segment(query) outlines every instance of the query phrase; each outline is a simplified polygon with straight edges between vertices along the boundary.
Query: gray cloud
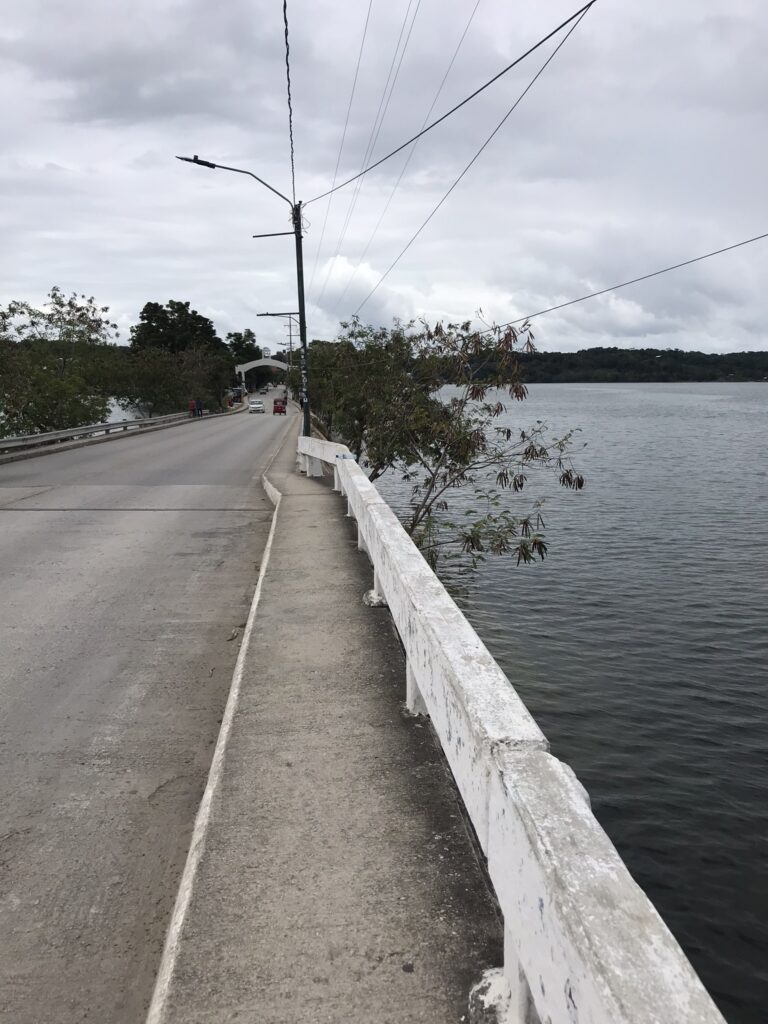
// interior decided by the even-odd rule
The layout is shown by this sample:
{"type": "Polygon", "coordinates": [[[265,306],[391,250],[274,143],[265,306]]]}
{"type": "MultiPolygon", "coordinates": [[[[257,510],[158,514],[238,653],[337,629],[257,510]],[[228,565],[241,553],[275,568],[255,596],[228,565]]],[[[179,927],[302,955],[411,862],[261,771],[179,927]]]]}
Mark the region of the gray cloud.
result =
{"type": "MultiPolygon", "coordinates": [[[[262,0],[233,0],[219,8],[200,0],[138,0],[130,5],[6,0],[0,36],[0,86],[6,99],[0,181],[4,194],[1,302],[16,297],[40,302],[51,283],[97,295],[127,328],[149,299],[188,298],[224,331],[251,325],[273,347],[283,339],[280,323],[254,319],[258,311],[296,305],[291,239],[251,240],[253,232],[286,229],[287,208],[249,180],[177,164],[173,155],[194,153],[255,171],[282,191],[290,190],[280,7],[262,0]]],[[[733,0],[725,10],[719,0],[650,0],[640,10],[617,0],[601,0],[399,264],[361,311],[366,320],[385,323],[394,316],[471,317],[478,306],[499,323],[768,230],[764,198],[768,28],[760,0],[733,0]]],[[[327,202],[307,206],[307,278],[315,277],[310,302],[310,335],[328,337],[352,313],[519,94],[547,54],[542,51],[422,140],[362,263],[347,287],[406,158],[404,153],[365,178],[343,244],[337,245],[354,186],[334,196],[317,265],[315,259],[327,202]]],[[[545,347],[570,349],[597,344],[722,349],[765,347],[767,244],[759,244],[542,318],[536,332],[545,347]]],[[[337,0],[290,2],[298,195],[306,200],[330,187],[366,8],[337,0]]],[[[423,0],[374,151],[377,157],[419,129],[472,7],[468,0],[423,0]]],[[[572,10],[570,1],[511,7],[503,0],[483,0],[436,107],[439,114],[508,62],[572,10]]],[[[360,168],[407,4],[375,2],[340,166],[341,176],[360,168]]]]}

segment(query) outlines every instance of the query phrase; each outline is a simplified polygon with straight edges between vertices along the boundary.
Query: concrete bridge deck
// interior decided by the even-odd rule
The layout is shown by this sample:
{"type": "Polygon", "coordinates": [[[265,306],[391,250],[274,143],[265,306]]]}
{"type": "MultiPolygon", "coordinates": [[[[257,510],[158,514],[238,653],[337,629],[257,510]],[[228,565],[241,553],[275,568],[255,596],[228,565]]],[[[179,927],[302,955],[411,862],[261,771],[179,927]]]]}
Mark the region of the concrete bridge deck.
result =
{"type": "Polygon", "coordinates": [[[475,999],[508,1023],[724,1024],[690,965],[592,815],[586,794],[567,766],[548,753],[546,739],[493,658],[404,532],[397,518],[344,447],[308,437],[297,440],[305,478],[295,468],[298,416],[231,417],[2,467],[0,474],[0,558],[9,584],[0,593],[0,640],[5,674],[0,683],[0,1022],[146,1024],[463,1021],[470,989],[486,972],[475,999]],[[269,495],[283,494],[275,517],[259,482],[269,466],[269,495]],[[361,599],[371,585],[390,607],[373,609],[361,599]],[[344,500],[319,477],[330,470],[344,500]]]}
{"type": "Polygon", "coordinates": [[[208,817],[188,867],[149,1019],[154,1024],[215,1024],[231,1020],[284,1024],[328,1022],[457,1022],[466,1019],[468,992],[487,967],[502,963],[502,927],[467,831],[456,789],[426,722],[409,717],[404,708],[405,662],[387,610],[364,606],[361,595],[371,587],[371,572],[342,499],[323,483],[297,474],[294,443],[286,443],[268,476],[283,495],[241,679],[222,762],[214,765],[208,817]]]}
{"type": "Polygon", "coordinates": [[[117,435],[116,440],[0,466],[0,852],[0,1024],[141,1024],[145,1017],[195,817],[205,783],[273,512],[261,486],[261,474],[289,426],[284,417],[237,415],[191,421],[157,433],[117,435]]]}

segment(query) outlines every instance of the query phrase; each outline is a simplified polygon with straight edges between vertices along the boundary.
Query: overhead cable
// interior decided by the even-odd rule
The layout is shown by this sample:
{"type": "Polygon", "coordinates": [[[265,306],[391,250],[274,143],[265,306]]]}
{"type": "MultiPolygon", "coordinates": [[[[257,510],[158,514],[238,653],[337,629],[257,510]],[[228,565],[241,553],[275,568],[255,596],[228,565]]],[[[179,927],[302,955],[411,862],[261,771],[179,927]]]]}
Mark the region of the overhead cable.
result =
{"type": "Polygon", "coordinates": [[[490,143],[560,50],[576,29],[589,9],[589,5],[571,26],[568,31],[514,102],[501,120],[435,206],[405,246],[355,310],[356,316],[387,277],[420,234],[490,143]]]}
{"type": "Polygon", "coordinates": [[[582,16],[598,1],[591,0],[587,4],[564,21],[519,57],[467,97],[425,128],[380,159],[330,190],[317,196],[310,200],[304,205],[317,201],[355,181],[380,165],[401,151],[438,125],[473,99],[519,64],[553,37],[565,27],[582,16]]]}
{"type": "MultiPolygon", "coordinates": [[[[364,46],[367,34],[373,0],[369,0],[368,7],[353,80],[344,126],[334,171],[331,189],[335,186],[347,132],[352,105],[356,89],[364,46]]],[[[318,264],[319,256],[324,238],[332,200],[332,194],[329,195],[319,241],[316,252],[307,296],[311,296],[314,281],[318,264]]]]}
{"type": "Polygon", "coordinates": [[[696,263],[764,239],[768,239],[768,232],[767,232],[728,246],[623,282],[544,309],[498,326],[502,328],[523,323],[538,317],[629,286],[696,263]]]}
{"type": "MultiPolygon", "coordinates": [[[[411,19],[407,34],[401,50],[400,46],[414,0],[409,0],[387,78],[362,161],[362,168],[372,156],[391,100],[422,0],[417,0],[416,8],[411,19]]],[[[358,180],[343,223],[333,258],[329,263],[317,302],[325,293],[335,261],[339,254],[356,206],[362,185],[362,180],[358,180]]]]}
{"type": "MultiPolygon", "coordinates": [[[[351,274],[337,303],[337,308],[340,307],[364,260],[398,189],[402,179],[419,144],[417,139],[411,147],[377,222],[351,274]]],[[[468,19],[444,74],[435,94],[422,122],[422,128],[426,125],[435,107],[467,34],[481,1],[477,0],[468,19]]]]}
{"type": "Polygon", "coordinates": [[[285,37],[285,57],[287,81],[287,90],[289,121],[290,154],[293,204],[295,207],[296,201],[294,143],[293,132],[293,117],[291,87],[290,64],[289,56],[290,52],[288,30],[287,5],[287,0],[283,0],[283,10],[285,37]]]}

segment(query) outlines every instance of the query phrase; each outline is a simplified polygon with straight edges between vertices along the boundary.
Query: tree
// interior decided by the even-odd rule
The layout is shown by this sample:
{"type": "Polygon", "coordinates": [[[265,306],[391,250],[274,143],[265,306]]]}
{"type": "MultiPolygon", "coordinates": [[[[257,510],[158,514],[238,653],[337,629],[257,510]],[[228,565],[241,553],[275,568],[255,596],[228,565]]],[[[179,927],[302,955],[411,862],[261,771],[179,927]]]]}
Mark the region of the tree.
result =
{"type": "Polygon", "coordinates": [[[357,323],[350,325],[338,342],[313,341],[309,349],[312,410],[324,421],[327,428],[343,437],[359,462],[365,454],[372,481],[389,468],[401,453],[390,423],[392,409],[402,409],[409,401],[411,408],[419,393],[418,382],[412,375],[414,361],[412,345],[399,324],[391,331],[364,328],[357,323]]]}
{"type": "MultiPolygon", "coordinates": [[[[232,346],[224,343],[216,334],[213,323],[190,307],[190,301],[169,300],[165,307],[155,302],[147,302],[140,313],[139,323],[131,328],[131,346],[132,358],[128,366],[130,385],[121,399],[121,404],[154,414],[163,411],[174,411],[185,406],[189,398],[200,398],[211,408],[222,408],[227,388],[234,383],[234,364],[232,346]]],[[[249,345],[256,339],[252,331],[245,331],[236,338],[235,345],[249,345]]]]}
{"type": "Polygon", "coordinates": [[[146,348],[128,348],[120,350],[122,358],[114,376],[114,393],[121,407],[149,417],[184,410],[190,398],[200,398],[208,408],[218,409],[224,407],[226,393],[232,382],[232,363],[227,351],[220,352],[199,346],[177,353],[150,346],[146,348]]]}
{"type": "Polygon", "coordinates": [[[233,371],[230,356],[226,353],[211,352],[201,347],[196,347],[179,354],[179,376],[189,397],[201,398],[208,407],[221,410],[225,405],[225,395],[232,383],[233,371]]]}
{"type": "Polygon", "coordinates": [[[105,419],[108,411],[116,346],[111,343],[117,336],[116,325],[108,319],[109,307],[96,305],[94,298],[74,293],[68,297],[54,285],[41,309],[21,301],[13,301],[0,311],[0,434],[7,435],[42,432],[69,428],[105,419]]]}
{"type": "Polygon", "coordinates": [[[249,327],[241,332],[229,332],[226,337],[226,342],[235,364],[242,364],[262,358],[262,350],[256,343],[256,335],[249,327]]]}
{"type": "Polygon", "coordinates": [[[130,410],[145,418],[182,411],[186,406],[191,393],[188,382],[183,379],[180,366],[181,354],[175,354],[164,349],[151,347],[135,349],[125,347],[119,350],[120,358],[117,363],[114,379],[114,393],[119,405],[125,410],[130,410]]]}
{"type": "Polygon", "coordinates": [[[131,348],[142,349],[150,347],[164,349],[169,352],[178,353],[192,348],[203,347],[226,352],[226,346],[217,335],[212,321],[190,308],[190,301],[183,302],[170,299],[164,307],[156,302],[147,302],[141,311],[138,324],[131,328],[131,348]]]}
{"type": "Polygon", "coordinates": [[[372,480],[387,470],[397,471],[412,489],[404,525],[433,567],[456,561],[474,566],[488,554],[513,554],[519,563],[545,557],[547,548],[539,499],[522,506],[520,497],[533,470],[551,470],[563,487],[580,490],[585,482],[570,462],[573,433],[554,438],[540,421],[525,430],[498,424],[506,408],[498,392],[520,403],[528,396],[521,374],[520,353],[535,351],[530,327],[470,331],[470,324],[396,324],[392,330],[374,329],[355,320],[345,325],[338,343],[312,344],[310,366],[314,407],[334,435],[345,441],[367,467],[372,480]],[[451,498],[459,489],[472,489],[475,508],[466,509],[460,520],[451,514],[451,498]]]}

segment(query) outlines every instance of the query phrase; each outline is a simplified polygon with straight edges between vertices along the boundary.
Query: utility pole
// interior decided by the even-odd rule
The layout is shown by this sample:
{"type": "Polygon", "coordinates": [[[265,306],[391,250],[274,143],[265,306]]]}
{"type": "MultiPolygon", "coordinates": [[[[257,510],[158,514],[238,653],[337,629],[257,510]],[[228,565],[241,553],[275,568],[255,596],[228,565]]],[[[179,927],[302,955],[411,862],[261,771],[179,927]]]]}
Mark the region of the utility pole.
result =
{"type": "Polygon", "coordinates": [[[292,213],[295,237],[297,273],[300,341],[301,351],[300,362],[302,385],[303,425],[303,434],[307,437],[311,435],[311,426],[308,381],[308,360],[306,328],[302,232],[301,201],[292,206],[292,213]]]}
{"type": "Polygon", "coordinates": [[[293,336],[292,334],[293,320],[290,316],[288,319],[289,339],[289,366],[292,371],[293,368],[293,336]]]}

